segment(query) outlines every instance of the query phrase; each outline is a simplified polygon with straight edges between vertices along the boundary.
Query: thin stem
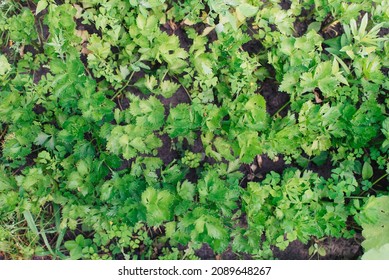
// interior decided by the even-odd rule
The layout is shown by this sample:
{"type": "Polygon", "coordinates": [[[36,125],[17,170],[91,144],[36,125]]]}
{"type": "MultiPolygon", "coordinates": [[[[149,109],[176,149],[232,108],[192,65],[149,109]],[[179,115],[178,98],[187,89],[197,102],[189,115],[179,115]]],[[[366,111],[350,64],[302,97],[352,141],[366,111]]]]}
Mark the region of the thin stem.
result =
{"type": "Polygon", "coordinates": [[[121,100],[122,99],[118,98],[118,105],[121,111],[123,111],[123,109],[121,104],[121,100]]]}
{"type": "Polygon", "coordinates": [[[131,80],[135,72],[136,71],[133,71],[130,76],[128,80],[124,86],[117,92],[115,94],[111,99],[112,100],[114,99],[127,87],[131,80]]]}
{"type": "Polygon", "coordinates": [[[163,82],[169,70],[166,70],[161,80],[163,82]]]}
{"type": "Polygon", "coordinates": [[[180,83],[180,84],[183,88],[190,100],[192,101],[192,99],[187,89],[186,88],[176,76],[174,76],[175,80],[180,83]]]}
{"type": "Polygon", "coordinates": [[[387,174],[385,174],[379,178],[372,183],[372,187],[373,186],[383,179],[387,176],[389,175],[387,174]]]}
{"type": "Polygon", "coordinates": [[[105,163],[106,167],[108,167],[108,168],[111,172],[112,174],[116,172],[104,161],[104,165],[105,163]]]}
{"type": "Polygon", "coordinates": [[[5,128],[0,135],[0,140],[3,139],[3,138],[7,132],[8,127],[6,126],[5,128]]]}
{"type": "Polygon", "coordinates": [[[290,99],[289,101],[285,103],[282,107],[273,114],[272,117],[276,116],[278,114],[284,109],[291,103],[290,99]]]}

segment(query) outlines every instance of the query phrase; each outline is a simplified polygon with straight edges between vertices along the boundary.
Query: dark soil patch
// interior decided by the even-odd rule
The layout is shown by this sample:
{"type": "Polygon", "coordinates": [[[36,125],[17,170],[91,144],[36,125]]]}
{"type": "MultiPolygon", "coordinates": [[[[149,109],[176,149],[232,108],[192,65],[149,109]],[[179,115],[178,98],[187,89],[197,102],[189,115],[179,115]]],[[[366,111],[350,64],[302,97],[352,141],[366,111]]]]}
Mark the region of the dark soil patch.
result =
{"type": "MultiPolygon", "coordinates": [[[[278,87],[279,87],[278,83],[274,80],[270,79],[265,79],[262,84],[260,92],[265,99],[266,100],[267,112],[272,116],[280,109],[289,101],[289,95],[283,92],[278,91],[278,87]]],[[[279,113],[283,118],[286,115],[288,110],[290,106],[286,106],[286,107],[282,109],[279,113]]]]}
{"type": "Polygon", "coordinates": [[[312,8],[307,10],[303,8],[299,17],[297,18],[296,19],[294,23],[294,33],[295,37],[299,37],[303,36],[306,32],[308,28],[309,24],[313,22],[313,20],[310,15],[311,14],[311,10],[312,8]]]}
{"type": "Polygon", "coordinates": [[[193,40],[188,37],[182,25],[177,23],[177,24],[170,21],[170,22],[165,23],[160,29],[165,32],[169,35],[176,35],[179,39],[181,49],[182,48],[186,50],[188,52],[193,43],[193,40]]]}
{"type": "MultiPolygon", "coordinates": [[[[202,35],[205,29],[205,28],[209,27],[209,26],[203,23],[196,23],[196,24],[192,26],[199,35],[202,35]]],[[[210,31],[207,35],[209,45],[218,39],[217,34],[214,28],[212,31],[210,31]]],[[[207,47],[208,49],[208,46],[207,47]]]]}
{"type": "Polygon", "coordinates": [[[279,4],[283,10],[289,10],[291,6],[291,1],[289,0],[281,0],[281,2],[279,4]]]}
{"type": "Polygon", "coordinates": [[[201,138],[201,134],[200,130],[197,134],[197,138],[195,139],[194,144],[192,148],[192,152],[197,153],[204,153],[205,151],[201,138]]]}
{"type": "Polygon", "coordinates": [[[250,54],[256,54],[260,53],[261,50],[264,50],[262,43],[258,40],[253,39],[248,42],[242,45],[242,49],[250,54]]]}
{"type": "MultiPolygon", "coordinates": [[[[306,260],[310,259],[333,260],[356,260],[362,255],[362,248],[360,244],[362,240],[361,236],[357,235],[354,239],[337,238],[329,237],[317,243],[320,247],[324,248],[326,252],[326,256],[319,256],[318,254],[310,255],[309,252],[310,244],[304,244],[298,240],[291,242],[287,248],[283,251],[274,246],[272,249],[274,258],[281,260],[306,260]]],[[[231,260],[240,260],[238,259],[249,260],[253,258],[250,255],[246,254],[237,255],[230,248],[228,249],[220,255],[216,255],[208,244],[204,244],[201,248],[194,253],[203,260],[212,260],[216,259],[231,260]]]]}
{"type": "Polygon", "coordinates": [[[165,107],[165,111],[168,115],[170,108],[175,107],[179,104],[184,103],[190,104],[190,98],[184,88],[181,86],[173,96],[169,98],[165,98],[161,96],[158,97],[161,102],[165,107]]]}
{"type": "Polygon", "coordinates": [[[382,27],[378,33],[378,36],[382,38],[383,37],[387,36],[389,33],[389,28],[384,28],[382,27]]]}
{"type": "Polygon", "coordinates": [[[356,239],[334,238],[327,238],[323,241],[318,243],[319,246],[324,248],[326,252],[326,256],[320,256],[316,254],[312,256],[309,255],[309,244],[305,245],[299,241],[295,241],[291,242],[287,248],[283,251],[282,251],[275,247],[273,249],[273,253],[275,258],[282,260],[303,260],[312,259],[335,260],[349,260],[358,259],[362,253],[362,249],[360,243],[361,239],[359,235],[356,239]]]}
{"type": "Polygon", "coordinates": [[[282,251],[276,247],[272,247],[273,254],[276,259],[285,260],[306,260],[310,257],[308,252],[309,248],[309,245],[304,244],[299,241],[294,241],[289,244],[289,246],[283,251],[282,251]]]}
{"type": "Polygon", "coordinates": [[[301,37],[307,31],[308,23],[305,21],[301,21],[297,20],[294,22],[294,26],[295,32],[296,37],[301,37]]]}
{"type": "Polygon", "coordinates": [[[333,169],[334,168],[329,157],[328,158],[323,164],[319,166],[312,162],[309,162],[308,167],[309,170],[311,170],[316,173],[320,176],[326,179],[330,178],[331,176],[331,172],[333,169]]]}
{"type": "Polygon", "coordinates": [[[40,104],[36,104],[33,109],[34,113],[38,115],[41,114],[42,114],[46,112],[46,108],[44,107],[40,104]]]}
{"type": "Polygon", "coordinates": [[[216,255],[209,245],[205,243],[204,243],[201,248],[195,251],[195,255],[199,257],[200,259],[205,260],[212,260],[216,259],[216,255]]]}
{"type": "Polygon", "coordinates": [[[33,80],[34,83],[36,84],[40,83],[39,82],[42,78],[42,77],[47,75],[50,71],[47,67],[45,67],[41,66],[38,70],[34,71],[33,80]]]}
{"type": "Polygon", "coordinates": [[[84,24],[82,23],[82,19],[80,18],[81,19],[76,19],[76,29],[79,30],[83,31],[85,30],[87,31],[89,35],[96,34],[101,37],[102,36],[102,32],[99,30],[93,25],[88,24],[84,24]]]}
{"type": "Polygon", "coordinates": [[[177,159],[179,155],[177,151],[173,149],[172,150],[172,145],[170,137],[166,134],[164,134],[160,136],[161,142],[162,140],[162,145],[158,150],[158,157],[161,158],[161,159],[166,166],[172,162],[173,160],[177,159]]]}
{"type": "Polygon", "coordinates": [[[282,173],[287,167],[287,166],[282,156],[278,156],[276,160],[271,160],[267,155],[263,155],[261,156],[262,162],[261,166],[258,166],[257,173],[262,174],[260,175],[265,176],[272,171],[279,173],[282,173]]]}
{"type": "Polygon", "coordinates": [[[291,167],[286,164],[281,155],[272,160],[265,154],[262,155],[258,155],[250,165],[242,165],[240,170],[245,176],[241,183],[241,188],[246,188],[248,182],[259,182],[263,180],[270,172],[282,173],[286,168],[291,167]]]}
{"type": "Polygon", "coordinates": [[[118,108],[122,111],[128,108],[129,108],[130,104],[130,102],[128,98],[123,95],[118,96],[120,97],[114,99],[114,101],[117,105],[117,109],[118,108]]]}

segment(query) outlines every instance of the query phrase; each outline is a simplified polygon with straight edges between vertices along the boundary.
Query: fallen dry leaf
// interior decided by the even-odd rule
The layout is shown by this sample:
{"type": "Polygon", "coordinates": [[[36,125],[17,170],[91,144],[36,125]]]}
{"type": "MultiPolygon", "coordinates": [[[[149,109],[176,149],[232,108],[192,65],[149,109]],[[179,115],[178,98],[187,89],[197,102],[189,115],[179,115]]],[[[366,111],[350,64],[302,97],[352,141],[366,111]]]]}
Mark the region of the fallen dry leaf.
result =
{"type": "Polygon", "coordinates": [[[177,29],[177,25],[171,20],[170,21],[169,19],[168,24],[173,31],[175,31],[177,29]]]}
{"type": "Polygon", "coordinates": [[[77,19],[81,18],[83,10],[83,9],[80,5],[74,4],[73,5],[77,12],[76,13],[75,18],[77,19]]]}
{"type": "Polygon", "coordinates": [[[262,156],[261,155],[257,155],[256,158],[257,163],[260,168],[262,167],[262,161],[263,163],[262,156]]]}
{"type": "Polygon", "coordinates": [[[75,30],[75,35],[82,39],[81,44],[87,41],[88,41],[89,37],[89,34],[87,30],[77,30],[79,29],[75,30]]]}
{"type": "Polygon", "coordinates": [[[315,90],[314,92],[315,98],[315,102],[318,103],[322,103],[323,101],[320,97],[319,93],[315,90]]]}

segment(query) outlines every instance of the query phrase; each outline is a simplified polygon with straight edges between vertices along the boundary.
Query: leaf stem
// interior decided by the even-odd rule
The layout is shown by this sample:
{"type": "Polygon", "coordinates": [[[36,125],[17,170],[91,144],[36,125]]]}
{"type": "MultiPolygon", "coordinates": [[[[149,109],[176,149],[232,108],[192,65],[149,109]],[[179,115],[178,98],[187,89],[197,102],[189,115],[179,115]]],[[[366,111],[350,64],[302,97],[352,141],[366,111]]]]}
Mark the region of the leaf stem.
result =
{"type": "Polygon", "coordinates": [[[174,76],[175,79],[178,83],[179,81],[179,83],[183,88],[190,100],[191,102],[192,100],[192,99],[187,89],[186,88],[176,76],[174,76]]]}
{"type": "Polygon", "coordinates": [[[133,71],[128,79],[128,80],[125,85],[112,96],[111,100],[115,99],[129,84],[132,79],[133,75],[134,75],[135,71],[133,71]]]}
{"type": "Polygon", "coordinates": [[[384,175],[383,175],[372,183],[372,187],[373,186],[383,179],[389,175],[385,173],[384,175]]]}
{"type": "Polygon", "coordinates": [[[0,140],[3,139],[3,138],[7,132],[8,127],[6,126],[4,130],[1,132],[0,136],[0,140]]]}
{"type": "Polygon", "coordinates": [[[290,100],[287,102],[279,109],[272,115],[272,117],[276,116],[278,114],[284,109],[292,102],[290,100]]]}
{"type": "Polygon", "coordinates": [[[161,80],[163,82],[169,70],[166,70],[161,80]]]}

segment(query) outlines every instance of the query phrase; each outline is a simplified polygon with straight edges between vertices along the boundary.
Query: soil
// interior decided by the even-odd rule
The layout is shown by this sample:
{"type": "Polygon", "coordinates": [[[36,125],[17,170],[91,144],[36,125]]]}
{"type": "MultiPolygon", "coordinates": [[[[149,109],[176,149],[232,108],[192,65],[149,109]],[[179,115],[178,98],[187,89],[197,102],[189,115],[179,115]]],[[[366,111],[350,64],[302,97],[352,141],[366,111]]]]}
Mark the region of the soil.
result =
{"type": "Polygon", "coordinates": [[[274,80],[270,79],[265,79],[262,84],[260,91],[260,92],[265,99],[266,103],[267,112],[272,116],[277,112],[283,117],[286,115],[290,107],[291,106],[287,106],[280,111],[279,111],[285,104],[289,102],[289,95],[283,92],[278,91],[278,87],[279,87],[278,83],[274,80]]]}
{"type": "Polygon", "coordinates": [[[172,145],[171,140],[166,134],[163,134],[160,138],[162,141],[162,147],[158,149],[158,157],[160,157],[164,164],[165,165],[166,165],[170,164],[173,160],[178,158],[178,152],[175,150],[171,149],[172,145]]]}
{"type": "MultiPolygon", "coordinates": [[[[274,246],[272,249],[274,258],[281,260],[310,260],[308,259],[317,260],[317,259],[324,260],[356,260],[361,256],[362,252],[361,241],[362,243],[362,237],[358,234],[355,239],[335,238],[325,238],[324,240],[317,242],[318,246],[324,248],[326,253],[323,257],[316,253],[309,255],[309,249],[312,244],[304,244],[299,241],[292,241],[287,248],[283,251],[274,246]]],[[[220,255],[215,254],[208,244],[204,244],[201,248],[194,253],[203,260],[213,260],[217,259],[226,260],[238,260],[242,259],[247,260],[253,259],[250,255],[246,254],[239,255],[235,253],[229,248],[220,255]]]]}
{"type": "Polygon", "coordinates": [[[291,242],[289,246],[283,251],[282,251],[277,248],[273,248],[273,253],[275,258],[282,260],[304,260],[311,259],[334,260],[349,260],[358,259],[362,252],[362,248],[360,244],[360,236],[358,239],[332,238],[327,238],[317,244],[321,247],[326,251],[326,256],[321,256],[317,254],[310,255],[309,250],[310,244],[304,244],[299,241],[295,241],[291,242]]]}

